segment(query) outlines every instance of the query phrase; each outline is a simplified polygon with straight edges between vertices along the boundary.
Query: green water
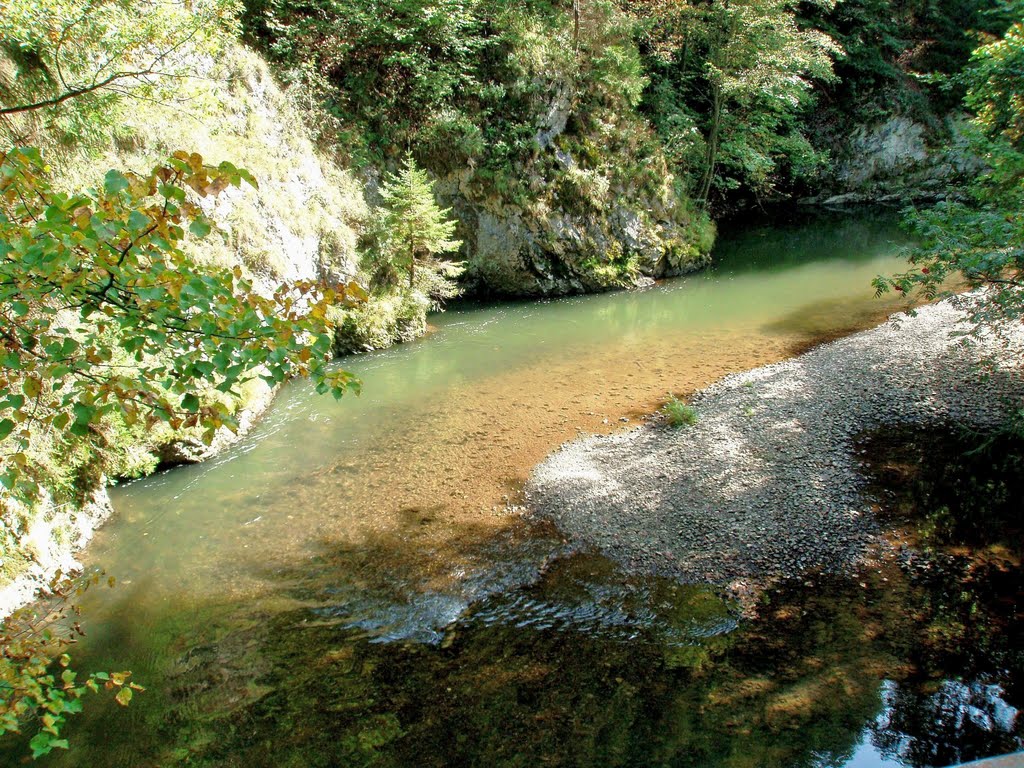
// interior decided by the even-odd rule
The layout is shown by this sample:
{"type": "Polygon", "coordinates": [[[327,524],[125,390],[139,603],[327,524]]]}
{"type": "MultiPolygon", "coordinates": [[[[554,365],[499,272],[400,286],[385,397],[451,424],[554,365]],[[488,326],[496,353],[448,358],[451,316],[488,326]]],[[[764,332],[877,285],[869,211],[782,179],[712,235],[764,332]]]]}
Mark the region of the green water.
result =
{"type": "Polygon", "coordinates": [[[816,340],[870,324],[895,307],[872,299],[870,277],[898,269],[901,238],[890,217],[834,218],[746,231],[723,231],[713,270],[641,291],[543,302],[459,307],[433,319],[437,330],[414,344],[342,361],[364,381],[364,396],[335,403],[300,383],[286,388],[254,431],[226,455],[200,466],[175,469],[114,491],[115,518],[97,535],[86,560],[118,577],[117,588],[91,591],[83,602],[88,636],[74,655],[78,668],[129,668],[148,689],[125,711],[95,700],[68,730],[73,750],[47,762],[68,766],[601,765],[884,765],[901,760],[911,726],[884,725],[908,695],[929,704],[936,695],[995,712],[971,756],[1019,743],[1015,708],[987,667],[966,682],[930,672],[925,687],[910,683],[917,632],[908,616],[931,605],[928,591],[896,573],[781,585],[751,614],[709,588],[631,578],[520,513],[518,491],[532,464],[578,432],[628,428],[672,392],[686,393],[737,370],[783,358],[816,340]]]}

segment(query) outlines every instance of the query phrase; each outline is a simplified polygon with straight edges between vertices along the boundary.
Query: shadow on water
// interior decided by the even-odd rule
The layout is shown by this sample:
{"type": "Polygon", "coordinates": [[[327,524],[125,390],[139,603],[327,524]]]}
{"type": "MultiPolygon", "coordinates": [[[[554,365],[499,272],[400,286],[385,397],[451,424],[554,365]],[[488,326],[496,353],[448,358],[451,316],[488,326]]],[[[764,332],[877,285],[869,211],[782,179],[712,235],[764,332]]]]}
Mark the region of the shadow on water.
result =
{"type": "Polygon", "coordinates": [[[205,608],[198,605],[171,672],[148,701],[124,714],[95,707],[83,721],[93,735],[72,729],[74,765],[321,766],[766,766],[943,766],[1024,748],[1024,587],[1020,575],[1020,493],[1024,485],[1024,444],[1000,437],[984,454],[963,455],[978,442],[938,429],[881,431],[858,442],[881,517],[902,545],[884,551],[877,562],[849,575],[813,573],[774,585],[746,609],[710,587],[628,576],[603,557],[568,548],[551,528],[525,525],[492,550],[464,553],[462,557],[497,558],[492,578],[479,577],[457,609],[415,576],[421,569],[401,570],[388,541],[362,549],[329,546],[303,568],[275,573],[283,601],[306,603],[238,626],[203,627],[205,608]],[[363,604],[344,586],[324,588],[322,578],[338,568],[356,575],[363,604]],[[399,606],[391,621],[367,622],[384,605],[399,606]],[[407,633],[402,627],[433,625],[434,634],[407,633]],[[397,564],[386,580],[379,575],[381,564],[397,564]]]}
{"type": "Polygon", "coordinates": [[[912,241],[908,234],[892,224],[896,220],[891,211],[879,210],[854,216],[844,213],[817,212],[772,221],[770,225],[751,228],[746,223],[735,228],[745,236],[734,237],[729,223],[721,225],[721,237],[715,248],[712,274],[736,274],[768,272],[799,267],[807,261],[803,254],[816,252],[849,265],[867,262],[910,245],[912,241]],[[883,238],[879,237],[879,222],[890,223],[883,238]]]}
{"type": "Polygon", "coordinates": [[[261,681],[269,692],[232,713],[209,721],[192,756],[199,765],[510,765],[780,766],[877,765],[943,766],[1024,747],[1024,655],[1019,506],[1024,445],[997,441],[980,459],[963,457],[971,443],[938,429],[925,433],[887,431],[861,442],[874,492],[893,494],[879,511],[914,548],[894,549],[876,565],[850,577],[814,574],[776,585],[741,619],[738,605],[710,588],[625,576],[608,561],[591,553],[562,551],[550,531],[533,532],[546,556],[534,579],[496,590],[451,624],[431,643],[380,643],[345,619],[346,608],[285,613],[271,620],[260,656],[274,662],[261,681]]]}

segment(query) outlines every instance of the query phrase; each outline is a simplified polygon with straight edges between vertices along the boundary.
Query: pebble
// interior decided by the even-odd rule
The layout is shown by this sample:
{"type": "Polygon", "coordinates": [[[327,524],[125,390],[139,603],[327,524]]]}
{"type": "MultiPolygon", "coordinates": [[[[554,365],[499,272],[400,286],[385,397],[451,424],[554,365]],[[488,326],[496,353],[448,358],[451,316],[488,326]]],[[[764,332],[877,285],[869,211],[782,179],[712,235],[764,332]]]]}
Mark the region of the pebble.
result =
{"type": "Polygon", "coordinates": [[[1007,346],[986,338],[967,348],[948,335],[964,314],[946,301],[919,309],[916,317],[903,316],[897,329],[892,323],[821,346],[799,357],[729,377],[699,393],[692,402],[699,415],[696,425],[672,429],[654,419],[635,430],[571,441],[535,468],[525,490],[534,514],[551,519],[572,539],[600,547],[602,541],[617,540],[605,553],[632,571],[672,575],[682,581],[726,583],[738,578],[794,576],[807,571],[845,572],[868,551],[879,530],[866,500],[854,440],[859,433],[895,425],[944,425],[955,412],[958,425],[982,428],[998,425],[1007,415],[1006,401],[1024,396],[1024,386],[1015,363],[1024,353],[1024,325],[1006,328],[1007,346]],[[1007,374],[985,381],[977,369],[979,360],[992,356],[1007,374]],[[756,392],[758,413],[753,419],[742,411],[756,392]]]}

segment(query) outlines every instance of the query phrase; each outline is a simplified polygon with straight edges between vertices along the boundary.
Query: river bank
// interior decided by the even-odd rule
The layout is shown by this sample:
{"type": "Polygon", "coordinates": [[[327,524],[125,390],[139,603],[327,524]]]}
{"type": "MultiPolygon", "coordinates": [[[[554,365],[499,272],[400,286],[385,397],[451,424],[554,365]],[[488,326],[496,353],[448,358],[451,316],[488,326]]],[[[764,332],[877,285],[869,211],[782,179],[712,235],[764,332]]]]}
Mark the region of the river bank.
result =
{"type": "MultiPolygon", "coordinates": [[[[460,573],[481,567],[475,552],[518,521],[522,487],[533,468],[562,443],[584,434],[617,432],[658,408],[670,392],[683,396],[738,371],[783,360],[816,339],[872,327],[904,305],[901,298],[872,299],[870,278],[897,269],[902,235],[891,217],[843,216],[724,233],[710,271],[643,290],[543,302],[516,302],[454,308],[437,318],[438,331],[426,340],[345,359],[341,364],[364,380],[364,395],[337,403],[316,396],[301,382],[286,387],[250,435],[220,457],[110,490],[117,513],[80,557],[85,564],[115,573],[120,583],[151,581],[149,562],[160,563],[161,582],[172,593],[202,593],[211,581],[244,602],[266,591],[266,572],[317,553],[357,551],[373,541],[381,571],[412,571],[411,583],[437,589],[458,589],[460,573]]],[[[143,589],[133,599],[150,600],[143,589]]]]}
{"type": "MultiPolygon", "coordinates": [[[[40,510],[29,518],[23,541],[27,542],[25,562],[14,577],[0,585],[0,620],[5,619],[20,608],[50,594],[52,580],[83,573],[83,566],[79,559],[97,531],[115,512],[110,500],[108,488],[117,485],[117,480],[104,477],[81,504],[56,505],[48,494],[39,501],[40,510]]],[[[248,396],[241,401],[237,415],[238,425],[235,431],[221,426],[210,445],[205,445],[199,437],[198,430],[182,431],[176,438],[153,449],[158,455],[161,469],[207,461],[221,455],[244,438],[271,406],[278,387],[272,388],[257,380],[247,387],[248,396]]],[[[0,565],[10,556],[5,552],[0,565]]]]}
{"type": "Polygon", "coordinates": [[[1008,328],[1006,345],[989,336],[966,346],[948,334],[964,317],[949,301],[919,309],[917,316],[899,315],[883,326],[821,346],[797,358],[731,376],[697,394],[691,401],[699,416],[695,425],[675,430],[658,423],[607,437],[591,437],[569,443],[536,468],[526,492],[538,515],[550,519],[571,538],[590,543],[630,571],[671,577],[690,582],[712,582],[734,585],[790,577],[806,571],[843,572],[867,553],[878,537],[855,440],[864,431],[911,425],[992,429],[1006,419],[1011,401],[1024,395],[1024,384],[1015,365],[1024,351],[1024,328],[1008,328]],[[995,368],[984,373],[976,366],[991,357],[995,368]]]}

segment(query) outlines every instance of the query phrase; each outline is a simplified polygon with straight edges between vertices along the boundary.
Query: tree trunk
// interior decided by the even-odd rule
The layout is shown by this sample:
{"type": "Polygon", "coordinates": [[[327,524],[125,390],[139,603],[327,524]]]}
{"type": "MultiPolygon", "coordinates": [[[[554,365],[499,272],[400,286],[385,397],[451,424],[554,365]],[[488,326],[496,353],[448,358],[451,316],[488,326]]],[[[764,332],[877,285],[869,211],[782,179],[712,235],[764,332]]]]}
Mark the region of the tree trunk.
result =
{"type": "Polygon", "coordinates": [[[728,45],[734,34],[736,21],[729,13],[729,0],[723,0],[722,6],[724,14],[720,25],[716,25],[711,42],[709,58],[719,72],[710,79],[711,97],[711,112],[706,149],[706,167],[700,188],[699,201],[706,207],[710,194],[710,189],[714,179],[719,149],[724,96],[722,90],[722,82],[718,79],[730,71],[730,59],[728,45]]]}
{"type": "Polygon", "coordinates": [[[416,250],[411,231],[410,233],[409,251],[410,255],[409,276],[409,287],[411,290],[414,286],[416,254],[416,250]]]}
{"type": "Polygon", "coordinates": [[[580,6],[581,0],[573,0],[574,33],[573,39],[574,43],[574,49],[578,54],[579,47],[580,25],[580,6]]]}
{"type": "Polygon", "coordinates": [[[706,166],[698,198],[701,203],[707,205],[710,189],[714,176],[718,153],[722,111],[722,96],[721,87],[718,83],[712,82],[712,111],[706,148],[706,166]]]}

